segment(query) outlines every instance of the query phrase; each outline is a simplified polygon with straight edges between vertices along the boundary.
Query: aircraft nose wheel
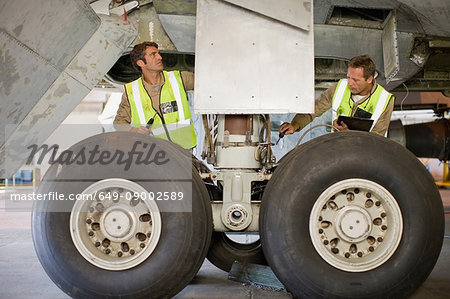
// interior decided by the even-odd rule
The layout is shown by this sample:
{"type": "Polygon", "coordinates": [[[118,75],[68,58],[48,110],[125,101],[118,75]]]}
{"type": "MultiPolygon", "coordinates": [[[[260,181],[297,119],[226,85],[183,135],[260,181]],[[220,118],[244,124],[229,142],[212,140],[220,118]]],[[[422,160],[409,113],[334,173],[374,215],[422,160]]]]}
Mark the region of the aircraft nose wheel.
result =
{"type": "Polygon", "coordinates": [[[364,179],[350,179],[336,183],[325,190],[314,204],[310,217],[310,236],[316,250],[327,263],[339,269],[352,272],[366,271],[377,267],[390,258],[395,251],[401,239],[403,227],[402,215],[399,207],[392,195],[384,188],[378,184],[364,179]]]}
{"type": "Polygon", "coordinates": [[[92,195],[92,200],[81,200],[76,202],[72,210],[70,221],[70,230],[75,247],[85,259],[94,265],[107,270],[124,270],[137,266],[148,258],[156,247],[160,238],[162,225],[158,207],[153,200],[142,200],[134,195],[147,193],[140,185],[128,180],[115,178],[103,180],[95,183],[88,187],[82,194],[92,195]]]}

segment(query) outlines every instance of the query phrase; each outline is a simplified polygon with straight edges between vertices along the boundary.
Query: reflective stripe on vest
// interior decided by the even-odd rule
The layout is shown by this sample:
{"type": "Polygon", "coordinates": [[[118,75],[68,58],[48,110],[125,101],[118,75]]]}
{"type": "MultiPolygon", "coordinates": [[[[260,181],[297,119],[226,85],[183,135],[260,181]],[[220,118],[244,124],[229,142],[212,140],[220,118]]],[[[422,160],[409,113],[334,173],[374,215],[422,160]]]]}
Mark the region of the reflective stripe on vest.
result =
{"type": "Polygon", "coordinates": [[[184,111],[181,97],[180,90],[177,80],[174,73],[173,72],[169,72],[167,73],[175,98],[177,103],[179,116],[181,121],[183,121],[186,119],[184,111]]]}
{"type": "Polygon", "coordinates": [[[336,98],[341,99],[342,99],[346,88],[347,88],[347,80],[345,79],[341,80],[340,80],[336,89],[335,93],[333,97],[332,104],[332,114],[333,120],[337,118],[337,111],[340,105],[341,101],[335,101],[336,98]],[[344,83],[346,84],[341,84],[344,83]]]}
{"type": "Polygon", "coordinates": [[[193,125],[190,120],[191,116],[187,100],[187,96],[182,83],[180,72],[169,72],[163,71],[164,83],[161,90],[160,99],[160,108],[165,124],[164,129],[163,121],[160,116],[153,107],[150,97],[144,87],[143,82],[141,77],[134,81],[125,85],[126,92],[130,103],[132,123],[137,127],[147,125],[148,120],[153,119],[152,132],[156,137],[168,140],[167,133],[169,134],[171,141],[185,148],[193,148],[196,144],[196,137],[193,125]]]}
{"type": "Polygon", "coordinates": [[[388,100],[390,98],[390,94],[384,89],[383,89],[380,96],[374,112],[372,115],[371,119],[374,119],[371,129],[372,130],[376,123],[387,106],[388,100]]]}
{"type": "MultiPolygon", "coordinates": [[[[134,100],[136,111],[137,109],[138,120],[139,118],[139,124],[145,124],[147,123],[144,112],[143,107],[142,101],[141,100],[140,93],[139,81],[137,80],[136,80],[131,83],[132,85],[132,92],[134,100]]],[[[136,123],[135,119],[136,118],[132,116],[132,123],[136,123]]]]}
{"type": "MultiPolygon", "coordinates": [[[[166,129],[169,131],[171,131],[179,129],[185,127],[190,126],[190,120],[183,120],[185,121],[180,121],[176,123],[168,124],[166,124],[166,129]]],[[[155,136],[160,135],[165,135],[166,133],[164,127],[161,125],[155,125],[153,129],[152,127],[152,132],[155,136]]]]}
{"type": "MultiPolygon", "coordinates": [[[[370,98],[358,105],[358,107],[372,114],[370,119],[374,120],[374,121],[370,130],[372,130],[375,125],[387,106],[389,100],[391,96],[391,94],[385,90],[382,86],[378,85],[375,90],[371,95],[370,98]]],[[[346,99],[350,99],[351,95],[350,87],[349,89],[348,84],[348,79],[341,79],[338,84],[332,101],[332,110],[333,120],[337,118],[339,115],[343,114],[347,116],[352,116],[353,105],[351,107],[346,99]]],[[[352,99],[350,103],[354,103],[352,99]]]]}

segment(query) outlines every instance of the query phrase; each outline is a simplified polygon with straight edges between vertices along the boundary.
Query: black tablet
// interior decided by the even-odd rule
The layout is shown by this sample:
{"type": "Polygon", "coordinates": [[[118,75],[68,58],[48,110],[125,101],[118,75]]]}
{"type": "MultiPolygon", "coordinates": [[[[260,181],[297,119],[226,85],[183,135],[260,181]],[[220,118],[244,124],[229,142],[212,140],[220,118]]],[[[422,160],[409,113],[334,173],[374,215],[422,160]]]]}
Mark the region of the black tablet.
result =
{"type": "Polygon", "coordinates": [[[367,119],[363,118],[351,117],[340,115],[338,118],[338,123],[339,125],[341,121],[345,123],[350,130],[352,130],[369,131],[371,128],[373,123],[373,119],[367,119]]]}

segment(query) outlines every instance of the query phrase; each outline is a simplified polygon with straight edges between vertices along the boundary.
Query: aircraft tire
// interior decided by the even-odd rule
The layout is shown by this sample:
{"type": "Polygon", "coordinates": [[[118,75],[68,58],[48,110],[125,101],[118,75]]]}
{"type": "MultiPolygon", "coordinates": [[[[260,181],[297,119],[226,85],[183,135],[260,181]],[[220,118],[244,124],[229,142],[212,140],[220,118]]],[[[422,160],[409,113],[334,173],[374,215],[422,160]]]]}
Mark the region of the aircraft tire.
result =
{"type": "Polygon", "coordinates": [[[426,279],[436,263],[443,243],[444,227],[443,206],[439,193],[432,177],[414,155],[400,145],[388,139],[369,133],[352,131],[334,133],[319,137],[292,150],[275,171],[265,190],[262,201],[260,221],[260,233],[262,246],[269,264],[278,278],[296,297],[307,298],[403,298],[414,292],[426,279]]]}
{"type": "Polygon", "coordinates": [[[84,191],[88,194],[95,194],[95,200],[55,201],[44,200],[36,202],[32,213],[32,234],[37,255],[44,269],[57,286],[73,298],[169,298],[181,291],[194,277],[203,263],[209,247],[212,231],[212,214],[208,192],[198,173],[192,165],[190,153],[167,141],[128,132],[114,132],[91,137],[71,147],[75,153],[84,148],[85,153],[97,149],[119,150],[125,153],[132,151],[133,143],[154,145],[156,151],[163,151],[170,162],[159,164],[153,163],[146,165],[134,161],[125,172],[125,164],[90,165],[84,164],[61,165],[55,164],[50,167],[39,187],[39,194],[80,194],[84,191]],[[192,194],[192,203],[171,209],[170,203],[165,206],[163,201],[149,200],[136,196],[124,200],[123,196],[107,201],[105,197],[108,193],[143,192],[151,193],[174,185],[174,190],[184,193],[185,199],[192,194]]]}
{"type": "Polygon", "coordinates": [[[207,255],[207,259],[215,266],[224,271],[229,272],[234,262],[237,261],[243,264],[249,263],[267,265],[267,262],[263,253],[261,244],[259,239],[249,244],[244,244],[236,242],[227,236],[227,234],[223,232],[213,232],[210,248],[207,255]]]}

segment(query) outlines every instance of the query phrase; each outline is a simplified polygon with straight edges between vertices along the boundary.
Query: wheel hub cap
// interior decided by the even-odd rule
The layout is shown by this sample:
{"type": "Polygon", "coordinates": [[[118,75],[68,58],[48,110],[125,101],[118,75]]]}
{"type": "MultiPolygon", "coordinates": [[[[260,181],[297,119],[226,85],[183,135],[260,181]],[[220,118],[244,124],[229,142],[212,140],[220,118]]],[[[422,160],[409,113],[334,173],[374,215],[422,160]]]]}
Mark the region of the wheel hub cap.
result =
{"type": "Polygon", "coordinates": [[[101,229],[104,235],[116,241],[120,241],[129,239],[130,233],[132,234],[136,227],[136,222],[132,214],[131,214],[123,208],[113,208],[109,211],[105,212],[102,218],[101,223],[101,229]]]}
{"type": "Polygon", "coordinates": [[[149,193],[142,186],[131,181],[117,178],[101,180],[91,185],[81,193],[88,195],[92,195],[90,199],[76,201],[72,209],[70,219],[70,229],[73,242],[79,253],[90,263],[100,268],[110,270],[126,270],[141,264],[150,256],[157,246],[161,233],[161,218],[157,204],[152,200],[145,200],[139,197],[149,193]]]}
{"type": "Polygon", "coordinates": [[[338,214],[337,219],[337,232],[341,238],[349,242],[357,242],[367,237],[371,230],[370,215],[363,209],[357,206],[351,206],[343,208],[338,214]]]}

